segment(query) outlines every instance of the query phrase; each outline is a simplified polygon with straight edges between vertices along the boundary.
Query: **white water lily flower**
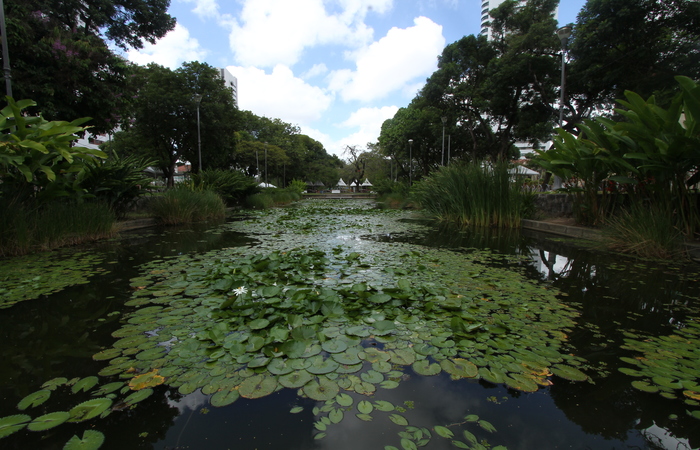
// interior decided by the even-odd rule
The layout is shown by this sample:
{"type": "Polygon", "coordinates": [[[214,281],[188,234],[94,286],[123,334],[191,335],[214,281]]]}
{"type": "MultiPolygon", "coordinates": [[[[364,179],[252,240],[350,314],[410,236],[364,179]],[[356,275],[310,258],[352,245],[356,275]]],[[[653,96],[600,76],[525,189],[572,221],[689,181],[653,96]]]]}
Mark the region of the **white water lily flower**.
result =
{"type": "Polygon", "coordinates": [[[247,289],[243,286],[240,287],[233,290],[233,293],[237,295],[243,295],[247,293],[248,292],[247,289]]]}

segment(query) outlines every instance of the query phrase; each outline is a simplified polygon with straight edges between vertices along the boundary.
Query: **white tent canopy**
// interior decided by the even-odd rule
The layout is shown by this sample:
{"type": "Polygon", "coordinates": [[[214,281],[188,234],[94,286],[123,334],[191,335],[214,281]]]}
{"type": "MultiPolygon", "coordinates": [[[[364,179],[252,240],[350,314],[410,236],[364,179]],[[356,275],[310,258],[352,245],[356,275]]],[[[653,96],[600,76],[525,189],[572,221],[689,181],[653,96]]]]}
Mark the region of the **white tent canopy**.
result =
{"type": "Polygon", "coordinates": [[[336,185],[339,186],[347,186],[347,185],[343,180],[342,178],[341,178],[336,185]]]}
{"type": "Polygon", "coordinates": [[[262,182],[257,186],[265,188],[275,188],[277,187],[273,185],[268,183],[262,182]]]}
{"type": "Polygon", "coordinates": [[[372,186],[372,185],[369,181],[367,177],[364,182],[360,185],[362,186],[366,186],[367,187],[372,186]]]}
{"type": "Polygon", "coordinates": [[[523,175],[531,176],[534,175],[539,175],[539,173],[535,171],[523,166],[518,165],[508,170],[510,174],[523,175]]]}

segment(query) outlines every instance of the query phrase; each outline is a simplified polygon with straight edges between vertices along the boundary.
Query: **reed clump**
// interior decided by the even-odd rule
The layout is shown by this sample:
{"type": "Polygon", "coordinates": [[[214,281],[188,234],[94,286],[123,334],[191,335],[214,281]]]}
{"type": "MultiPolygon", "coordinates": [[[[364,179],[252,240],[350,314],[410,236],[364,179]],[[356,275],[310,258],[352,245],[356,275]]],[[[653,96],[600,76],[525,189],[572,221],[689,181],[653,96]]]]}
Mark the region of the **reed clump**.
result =
{"type": "Polygon", "coordinates": [[[522,219],[529,217],[534,209],[534,195],[522,189],[510,172],[508,162],[491,163],[479,162],[470,162],[441,167],[422,180],[414,187],[413,197],[427,213],[440,221],[453,223],[462,226],[484,226],[500,228],[519,228],[522,219]]]}

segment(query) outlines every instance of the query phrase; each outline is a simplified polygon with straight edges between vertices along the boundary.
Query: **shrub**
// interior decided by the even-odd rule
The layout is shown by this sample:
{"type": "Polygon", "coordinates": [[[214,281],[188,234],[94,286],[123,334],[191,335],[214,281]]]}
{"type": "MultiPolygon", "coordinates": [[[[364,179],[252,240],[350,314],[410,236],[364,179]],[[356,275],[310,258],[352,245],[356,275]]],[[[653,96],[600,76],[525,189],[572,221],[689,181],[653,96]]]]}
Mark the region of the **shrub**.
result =
{"type": "Polygon", "coordinates": [[[170,225],[196,222],[224,218],[226,209],[224,202],[218,194],[212,191],[205,190],[199,191],[195,191],[183,185],[179,185],[167,191],[162,196],[154,198],[150,205],[151,212],[154,217],[163,223],[170,225]]]}
{"type": "Polygon", "coordinates": [[[218,169],[216,170],[208,170],[197,173],[191,175],[192,185],[195,190],[209,190],[217,193],[229,205],[237,204],[244,200],[247,196],[252,195],[257,189],[254,179],[238,171],[224,170],[218,169]]]}
{"type": "Polygon", "coordinates": [[[108,205],[118,220],[123,219],[129,211],[131,211],[141,196],[147,193],[147,189],[152,179],[145,175],[145,170],[156,163],[152,160],[131,155],[123,158],[112,152],[106,161],[97,160],[86,164],[84,171],[80,178],[80,186],[89,193],[108,205]]]}
{"type": "Polygon", "coordinates": [[[246,200],[246,207],[253,209],[266,209],[273,206],[274,202],[272,196],[266,193],[258,193],[247,197],[246,200]]]}

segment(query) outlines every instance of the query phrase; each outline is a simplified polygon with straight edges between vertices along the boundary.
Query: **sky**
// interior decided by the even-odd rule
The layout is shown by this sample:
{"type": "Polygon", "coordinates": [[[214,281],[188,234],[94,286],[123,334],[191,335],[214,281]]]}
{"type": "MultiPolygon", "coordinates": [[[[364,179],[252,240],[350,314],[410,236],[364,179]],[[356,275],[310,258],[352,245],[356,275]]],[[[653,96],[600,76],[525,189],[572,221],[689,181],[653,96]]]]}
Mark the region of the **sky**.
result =
{"type": "MultiPolygon", "coordinates": [[[[399,108],[407,106],[437,67],[437,58],[445,47],[467,35],[480,33],[481,0],[171,0],[169,14],[177,19],[177,26],[154,45],[146,43],[143,49],[129,51],[124,55],[132,62],[143,65],[153,62],[174,69],[189,61],[205,62],[214,67],[225,68],[238,79],[239,108],[261,116],[275,118],[300,127],[301,132],[321,142],[328,153],[344,158],[345,146],[366,147],[367,143],[377,141],[382,123],[393,116],[399,108]]],[[[586,0],[561,0],[558,17],[560,25],[573,23],[586,0]]]]}

